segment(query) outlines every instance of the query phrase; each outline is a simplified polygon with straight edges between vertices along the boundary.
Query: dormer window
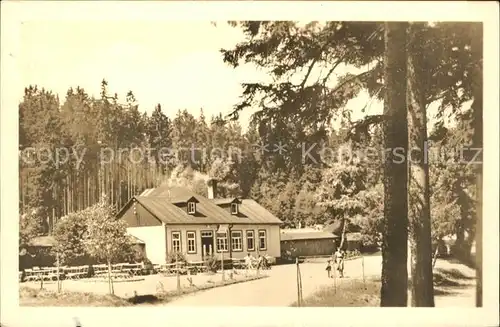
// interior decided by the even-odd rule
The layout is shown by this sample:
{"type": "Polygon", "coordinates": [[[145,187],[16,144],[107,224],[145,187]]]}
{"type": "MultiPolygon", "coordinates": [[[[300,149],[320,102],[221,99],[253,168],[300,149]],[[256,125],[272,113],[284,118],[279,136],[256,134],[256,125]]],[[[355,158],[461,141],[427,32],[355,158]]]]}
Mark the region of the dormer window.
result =
{"type": "Polygon", "coordinates": [[[231,203],[231,214],[236,215],[237,215],[239,211],[238,210],[238,204],[236,203],[231,203]]]}
{"type": "Polygon", "coordinates": [[[191,201],[192,202],[188,202],[187,205],[188,214],[195,214],[196,212],[196,203],[191,201]]]}

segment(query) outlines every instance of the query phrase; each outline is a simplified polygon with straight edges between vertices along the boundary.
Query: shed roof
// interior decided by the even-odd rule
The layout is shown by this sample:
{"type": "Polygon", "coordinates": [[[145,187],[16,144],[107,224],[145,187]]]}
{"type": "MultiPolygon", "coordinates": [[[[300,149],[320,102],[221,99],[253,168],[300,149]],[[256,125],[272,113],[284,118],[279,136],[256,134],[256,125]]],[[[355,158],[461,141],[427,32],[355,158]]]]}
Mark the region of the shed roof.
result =
{"type": "Polygon", "coordinates": [[[282,230],[281,235],[281,241],[302,240],[325,239],[336,239],[339,237],[338,236],[331,233],[321,231],[299,232],[286,232],[286,230],[282,230]]]}

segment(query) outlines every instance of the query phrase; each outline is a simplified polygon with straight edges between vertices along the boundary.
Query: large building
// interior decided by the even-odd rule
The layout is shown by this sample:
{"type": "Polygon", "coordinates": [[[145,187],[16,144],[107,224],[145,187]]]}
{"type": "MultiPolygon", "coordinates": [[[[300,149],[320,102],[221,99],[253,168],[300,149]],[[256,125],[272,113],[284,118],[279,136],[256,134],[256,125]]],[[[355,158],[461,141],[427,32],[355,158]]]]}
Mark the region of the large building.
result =
{"type": "Polygon", "coordinates": [[[217,198],[215,181],[211,180],[208,184],[208,198],[194,193],[187,188],[164,186],[144,191],[140,196],[134,196],[118,213],[118,219],[125,219],[128,225],[127,232],[145,242],[145,249],[148,259],[155,264],[165,263],[168,254],[178,252],[184,254],[188,261],[200,261],[213,254],[218,258],[223,254],[225,258],[243,258],[248,252],[255,256],[267,254],[276,258],[280,256],[280,226],[283,222],[253,200],[233,198],[227,199],[217,198]]]}

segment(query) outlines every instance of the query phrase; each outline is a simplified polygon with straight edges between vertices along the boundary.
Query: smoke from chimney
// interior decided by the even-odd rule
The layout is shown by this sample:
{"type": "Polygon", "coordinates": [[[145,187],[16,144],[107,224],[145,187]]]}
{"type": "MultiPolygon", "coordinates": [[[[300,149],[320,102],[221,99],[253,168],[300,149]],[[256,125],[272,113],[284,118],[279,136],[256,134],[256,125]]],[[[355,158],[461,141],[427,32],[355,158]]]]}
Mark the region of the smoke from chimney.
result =
{"type": "Polygon", "coordinates": [[[213,179],[208,179],[207,182],[208,190],[207,188],[208,199],[215,199],[217,195],[216,193],[217,187],[217,182],[216,180],[212,178],[213,179]]]}

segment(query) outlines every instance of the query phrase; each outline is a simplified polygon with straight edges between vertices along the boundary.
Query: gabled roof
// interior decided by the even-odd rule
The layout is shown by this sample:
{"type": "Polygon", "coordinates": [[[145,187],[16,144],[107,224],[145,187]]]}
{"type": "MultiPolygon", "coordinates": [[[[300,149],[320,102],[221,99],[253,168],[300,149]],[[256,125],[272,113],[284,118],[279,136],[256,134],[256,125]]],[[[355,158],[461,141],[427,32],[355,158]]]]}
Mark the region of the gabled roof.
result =
{"type": "Polygon", "coordinates": [[[187,188],[175,186],[162,185],[158,187],[153,189],[147,196],[155,196],[168,197],[172,199],[172,200],[183,199],[184,201],[193,196],[196,196],[196,194],[192,192],[187,188]]]}
{"type": "Polygon", "coordinates": [[[155,188],[148,188],[150,189],[146,189],[139,195],[141,196],[145,196],[151,193],[154,189],[155,188]]]}
{"type": "MultiPolygon", "coordinates": [[[[187,202],[192,202],[199,203],[199,202],[196,197],[193,196],[191,197],[185,201],[187,204],[187,202]]],[[[183,202],[185,202],[183,201],[181,201],[183,202]]]]}
{"type": "MultiPolygon", "coordinates": [[[[145,196],[137,196],[130,200],[135,200],[153,215],[166,224],[282,224],[280,220],[253,200],[247,199],[242,200],[236,199],[240,203],[238,215],[234,215],[218,205],[219,200],[224,200],[224,203],[233,203],[235,199],[223,199],[211,200],[195,193],[186,188],[162,186],[150,192],[145,196]],[[188,214],[185,210],[176,205],[176,203],[185,202],[193,198],[197,200],[196,210],[196,214],[192,215],[188,214]]],[[[130,205],[128,204],[123,207],[118,216],[130,205]]]]}
{"type": "Polygon", "coordinates": [[[218,205],[221,205],[235,203],[240,204],[242,203],[240,199],[236,198],[226,198],[222,199],[213,199],[212,201],[218,205]]]}
{"type": "MultiPolygon", "coordinates": [[[[259,204],[255,201],[251,199],[242,199],[239,208],[239,214],[248,217],[251,223],[276,224],[282,224],[283,222],[266,209],[259,204]]],[[[231,217],[239,217],[233,215],[231,217]]]]}

